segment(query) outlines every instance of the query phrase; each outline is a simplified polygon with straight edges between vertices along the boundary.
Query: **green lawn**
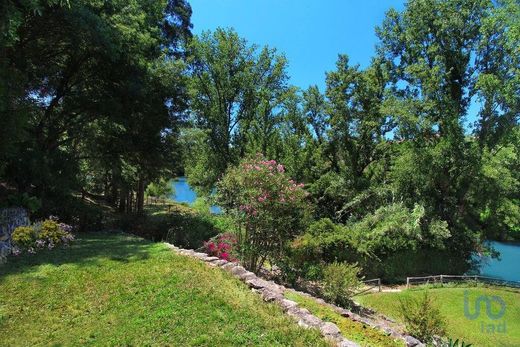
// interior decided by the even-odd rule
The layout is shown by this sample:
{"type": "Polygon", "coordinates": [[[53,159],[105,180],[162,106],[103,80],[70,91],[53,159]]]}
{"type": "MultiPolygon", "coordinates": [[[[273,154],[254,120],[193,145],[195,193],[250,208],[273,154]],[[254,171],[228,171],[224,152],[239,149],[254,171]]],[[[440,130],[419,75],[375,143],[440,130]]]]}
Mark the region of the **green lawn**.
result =
{"type": "Polygon", "coordinates": [[[355,322],[348,318],[342,316],[331,308],[320,304],[312,299],[293,292],[288,291],[285,295],[287,298],[296,302],[301,306],[309,310],[309,311],[323,320],[335,323],[341,331],[342,335],[349,340],[356,342],[362,346],[377,347],[391,347],[404,346],[404,342],[401,340],[396,340],[382,332],[358,322],[355,322]]]}
{"type": "Polygon", "coordinates": [[[97,345],[224,346],[318,346],[327,345],[316,330],[303,330],[275,305],[265,303],[242,283],[221,269],[211,268],[202,262],[175,254],[162,244],[149,242],[122,234],[92,233],[81,235],[71,248],[43,252],[36,255],[14,258],[0,268],[0,346],[58,345],[63,346],[97,345]]]}
{"type": "MultiPolygon", "coordinates": [[[[421,295],[424,290],[428,290],[435,299],[447,323],[447,336],[462,339],[473,344],[473,346],[520,346],[520,292],[502,288],[486,287],[446,287],[426,289],[422,288],[405,290],[397,293],[382,293],[370,294],[357,297],[356,300],[362,304],[395,319],[400,320],[399,305],[399,298],[414,297],[421,295]],[[487,317],[485,304],[481,304],[480,316],[472,321],[464,315],[464,291],[468,291],[468,306],[470,315],[475,312],[475,301],[479,295],[498,296],[503,299],[506,305],[504,317],[494,320],[487,317]],[[497,332],[500,323],[501,328],[505,325],[505,332],[497,332]],[[489,324],[493,325],[495,332],[487,331],[490,329],[489,324]]],[[[492,300],[491,312],[498,313],[500,305],[492,300]]]]}

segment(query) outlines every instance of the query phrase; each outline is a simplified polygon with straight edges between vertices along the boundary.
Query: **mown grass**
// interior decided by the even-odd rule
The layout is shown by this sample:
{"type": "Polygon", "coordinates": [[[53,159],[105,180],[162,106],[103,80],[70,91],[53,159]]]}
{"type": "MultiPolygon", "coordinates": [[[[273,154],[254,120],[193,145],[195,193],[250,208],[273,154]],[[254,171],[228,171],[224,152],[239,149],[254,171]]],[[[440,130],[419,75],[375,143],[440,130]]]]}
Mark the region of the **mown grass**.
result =
{"type": "Polygon", "coordinates": [[[327,345],[316,330],[304,330],[284,315],[277,306],[265,303],[242,283],[221,269],[211,268],[199,261],[175,254],[163,244],[150,242],[123,234],[92,233],[81,235],[70,248],[45,251],[35,255],[13,258],[0,268],[0,346],[78,346],[82,345],[123,346],[323,346],[327,345]]]}
{"type": "Polygon", "coordinates": [[[329,307],[320,304],[312,299],[291,291],[287,291],[285,295],[287,298],[296,302],[302,307],[306,308],[312,313],[323,320],[331,322],[336,324],[344,337],[352,341],[356,342],[362,346],[371,346],[375,347],[382,346],[387,347],[404,346],[404,341],[394,339],[383,332],[370,327],[342,316],[329,307]]]}
{"type": "MultiPolygon", "coordinates": [[[[476,346],[520,346],[520,293],[517,291],[493,287],[465,287],[458,286],[442,288],[424,288],[410,289],[399,292],[370,294],[357,297],[356,301],[381,313],[400,321],[401,319],[399,299],[405,299],[409,297],[420,297],[426,289],[436,301],[446,322],[446,335],[455,339],[461,339],[476,346]],[[477,297],[483,295],[490,296],[497,296],[504,300],[506,307],[504,317],[494,320],[487,317],[485,304],[481,304],[480,316],[473,320],[467,318],[464,312],[464,294],[467,290],[469,314],[475,313],[475,304],[477,297]],[[499,324],[505,324],[505,332],[497,332],[499,324]],[[495,328],[495,332],[491,332],[489,327],[491,323],[495,328]]],[[[497,301],[491,301],[492,312],[496,313],[501,309],[497,301]]]]}

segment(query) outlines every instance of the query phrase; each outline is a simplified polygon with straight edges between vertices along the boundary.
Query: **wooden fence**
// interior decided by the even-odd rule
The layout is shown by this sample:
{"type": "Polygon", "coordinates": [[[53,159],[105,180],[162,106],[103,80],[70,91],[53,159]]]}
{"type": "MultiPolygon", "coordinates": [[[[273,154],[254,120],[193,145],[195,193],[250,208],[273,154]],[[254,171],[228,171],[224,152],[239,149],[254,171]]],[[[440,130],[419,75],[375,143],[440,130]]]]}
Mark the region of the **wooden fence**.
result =
{"type": "Polygon", "coordinates": [[[406,286],[408,288],[413,285],[430,284],[440,284],[460,282],[466,282],[471,281],[484,283],[498,285],[520,288],[520,282],[513,281],[509,281],[496,278],[477,275],[433,275],[435,276],[411,277],[407,277],[406,286]]]}
{"type": "Polygon", "coordinates": [[[368,286],[359,292],[354,295],[357,295],[371,291],[375,288],[377,288],[380,293],[382,291],[381,284],[381,279],[379,278],[375,278],[377,279],[364,280],[363,283],[368,286]]]}

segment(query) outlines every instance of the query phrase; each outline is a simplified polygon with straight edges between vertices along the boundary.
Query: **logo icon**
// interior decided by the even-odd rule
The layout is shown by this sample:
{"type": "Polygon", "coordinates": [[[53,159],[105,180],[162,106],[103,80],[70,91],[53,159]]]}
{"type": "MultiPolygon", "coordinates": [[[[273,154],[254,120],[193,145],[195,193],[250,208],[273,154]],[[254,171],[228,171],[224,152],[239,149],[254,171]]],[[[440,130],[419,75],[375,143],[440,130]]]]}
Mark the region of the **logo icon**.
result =
{"type": "MultiPolygon", "coordinates": [[[[469,293],[466,289],[464,292],[464,316],[470,320],[475,320],[481,316],[481,310],[482,304],[485,304],[487,318],[495,321],[503,317],[506,309],[506,305],[503,299],[498,296],[493,296],[481,295],[476,298],[474,304],[474,312],[470,313],[470,304],[469,293]],[[498,311],[494,311],[492,305],[493,301],[501,307],[498,311]]],[[[505,321],[494,324],[493,323],[489,324],[482,321],[480,323],[480,330],[484,333],[506,333],[507,328],[505,321]]],[[[495,309],[496,305],[494,305],[495,309]]]]}
{"type": "Polygon", "coordinates": [[[468,319],[473,320],[477,319],[480,315],[481,304],[485,303],[487,317],[493,320],[501,319],[505,313],[506,305],[503,299],[498,296],[494,296],[480,295],[475,301],[474,313],[470,313],[469,302],[469,293],[466,289],[464,292],[464,314],[468,319]],[[497,312],[493,312],[491,303],[494,301],[500,305],[500,310],[497,312]]]}

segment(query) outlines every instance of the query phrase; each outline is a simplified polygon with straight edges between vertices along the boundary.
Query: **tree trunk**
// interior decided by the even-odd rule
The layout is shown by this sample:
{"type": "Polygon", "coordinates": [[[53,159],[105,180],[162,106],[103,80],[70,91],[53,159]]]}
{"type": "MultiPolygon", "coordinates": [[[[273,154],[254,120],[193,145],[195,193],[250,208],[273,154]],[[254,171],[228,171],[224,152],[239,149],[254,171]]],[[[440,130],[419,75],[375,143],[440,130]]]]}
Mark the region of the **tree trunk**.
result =
{"type": "Polygon", "coordinates": [[[119,212],[123,212],[122,213],[126,211],[126,206],[127,192],[123,189],[122,188],[119,197],[119,212]]]}
{"type": "Polygon", "coordinates": [[[141,177],[140,177],[138,182],[137,199],[137,212],[141,214],[142,214],[144,210],[144,196],[145,184],[145,180],[141,177]]]}

